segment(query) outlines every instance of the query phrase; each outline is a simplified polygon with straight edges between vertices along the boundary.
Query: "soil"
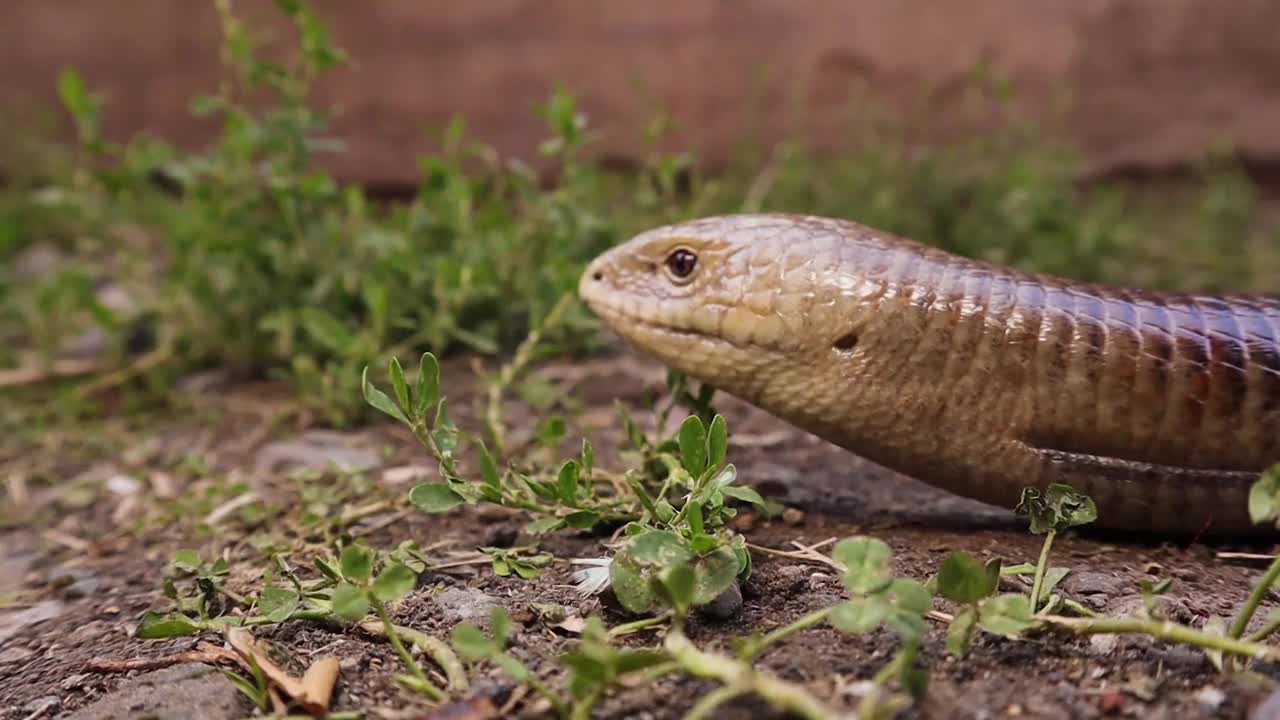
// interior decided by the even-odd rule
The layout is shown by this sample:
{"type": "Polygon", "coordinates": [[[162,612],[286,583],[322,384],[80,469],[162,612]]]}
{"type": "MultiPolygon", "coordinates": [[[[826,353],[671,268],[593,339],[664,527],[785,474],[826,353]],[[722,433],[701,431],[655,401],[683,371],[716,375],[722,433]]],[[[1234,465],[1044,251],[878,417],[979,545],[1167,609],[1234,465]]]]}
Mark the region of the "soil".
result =
{"type": "MultiPolygon", "coordinates": [[[[197,638],[146,641],[132,636],[142,612],[166,604],[160,590],[164,567],[177,548],[190,547],[231,561],[230,590],[258,588],[265,564],[250,535],[206,530],[156,512],[202,498],[210,478],[239,472],[260,496],[295,513],[299,484],[279,462],[279,444],[305,432],[296,422],[280,422],[285,393],[268,385],[228,386],[214,379],[189,385],[183,409],[84,443],[81,453],[63,448],[42,475],[62,479],[28,489],[20,521],[0,534],[0,720],[70,717],[249,717],[253,708],[217,673],[186,673],[180,683],[206,682],[205,693],[143,671],[93,672],[90,659],[159,658],[195,646],[197,638]],[[103,481],[89,503],[74,493],[105,462],[142,482],[103,481]],[[206,465],[191,469],[190,450],[200,448],[206,465]]],[[[1044,635],[1015,641],[980,634],[968,658],[956,660],[944,653],[945,624],[931,621],[922,659],[931,673],[927,696],[901,716],[923,718],[1260,717],[1278,672],[1269,665],[1254,666],[1254,675],[1228,678],[1194,649],[1127,638],[1105,640],[1044,635]]],[[[895,572],[925,580],[949,551],[959,549],[1012,563],[1034,561],[1041,543],[1009,512],[963,500],[869,464],[740,402],[721,396],[716,405],[730,422],[730,455],[743,481],[796,511],[772,519],[744,513],[739,526],[752,544],[780,549],[861,533],[873,534],[893,547],[895,572]]],[[[1272,547],[1072,532],[1055,544],[1055,563],[1073,568],[1063,589],[1085,605],[1114,614],[1134,608],[1138,581],[1157,569],[1176,578],[1166,602],[1178,618],[1198,625],[1211,616],[1230,617],[1264,566],[1259,561],[1219,558],[1222,551],[1270,552],[1272,547]]],[[[554,657],[575,642],[572,634],[540,620],[534,604],[561,604],[582,617],[599,612],[610,625],[632,619],[599,598],[580,599],[573,588],[572,566],[557,561],[535,580],[496,576],[485,563],[424,572],[415,591],[393,607],[394,620],[444,639],[461,618],[482,622],[490,603],[506,606],[517,624],[512,651],[552,684],[562,680],[554,657]]],[[[393,681],[402,665],[388,644],[358,631],[298,620],[253,631],[302,668],[314,657],[337,655],[342,665],[332,709],[364,710],[368,717],[427,717],[429,709],[393,681]]],[[[839,579],[824,565],[756,552],[754,574],[742,588],[743,608],[727,621],[694,615],[687,633],[703,648],[731,650],[733,638],[772,629],[844,597],[839,579]]],[[[896,650],[898,639],[886,630],[853,637],[825,625],[793,636],[765,652],[758,664],[839,707],[853,708],[855,682],[870,678],[896,650]]],[[[625,353],[591,362],[557,362],[537,371],[582,405],[571,421],[568,438],[591,437],[602,463],[612,462],[621,437],[612,402],[616,393],[639,414],[644,389],[661,381],[663,369],[625,353]]],[[[406,540],[453,550],[524,543],[522,514],[477,505],[438,516],[393,508],[370,514],[348,528],[378,547],[406,540]]],[[[342,456],[377,465],[362,474],[372,480],[371,496],[403,499],[411,466],[431,467],[422,450],[399,427],[381,424],[350,433],[318,436],[377,451],[342,456]]],[[[679,718],[713,683],[671,675],[650,685],[619,690],[597,706],[597,718],[679,718]]],[[[499,671],[483,666],[472,675],[472,695],[506,707],[507,717],[550,717],[546,709],[499,671]]],[[[459,425],[476,429],[471,363],[459,360],[445,368],[446,389],[459,425]]],[[[563,531],[544,538],[542,548],[559,558],[598,557],[609,534],[563,531]]],[[[775,717],[760,701],[745,699],[722,706],[715,718],[775,717]]],[[[281,518],[266,524],[294,549],[322,547],[324,533],[286,532],[281,518]]],[[[538,412],[512,401],[507,417],[514,436],[533,426],[538,412]]],[[[318,483],[336,493],[343,483],[329,472],[318,483]]],[[[627,636],[630,644],[654,643],[656,632],[627,636]]],[[[220,503],[216,498],[192,513],[202,516],[220,503]]]]}

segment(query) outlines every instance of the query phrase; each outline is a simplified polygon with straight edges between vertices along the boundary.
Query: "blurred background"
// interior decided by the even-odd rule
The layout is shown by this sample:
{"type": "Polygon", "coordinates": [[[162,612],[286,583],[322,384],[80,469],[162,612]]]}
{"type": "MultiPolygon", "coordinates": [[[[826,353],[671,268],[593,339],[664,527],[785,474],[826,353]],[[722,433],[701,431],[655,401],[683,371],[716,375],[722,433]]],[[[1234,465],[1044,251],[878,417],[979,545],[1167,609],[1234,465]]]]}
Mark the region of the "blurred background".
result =
{"type": "MultiPolygon", "coordinates": [[[[11,3],[0,31],[0,364],[22,381],[113,373],[109,385],[147,381],[163,389],[196,368],[223,367],[237,377],[282,377],[336,423],[359,415],[358,368],[392,354],[434,350],[500,355],[512,349],[574,286],[583,264],[606,247],[654,224],[716,212],[780,210],[847,217],[962,253],[1086,280],[1180,289],[1275,291],[1280,285],[1280,241],[1273,200],[1280,145],[1280,4],[1266,0],[1035,0],[689,1],[597,4],[557,0],[489,0],[482,2],[235,0],[61,0],[11,3]]],[[[591,318],[577,308],[561,318],[551,346],[561,351],[599,349],[591,318]]]]}
{"type": "MultiPolygon", "coordinates": [[[[325,163],[342,177],[382,185],[413,185],[419,177],[413,154],[432,148],[424,131],[464,115],[472,132],[503,154],[524,154],[542,138],[543,129],[531,109],[559,85],[574,93],[602,135],[597,152],[633,162],[645,153],[640,132],[656,110],[668,111],[681,125],[668,139],[676,148],[695,148],[704,162],[724,163],[747,133],[770,143],[798,135],[830,148],[846,139],[850,118],[867,98],[910,117],[925,138],[946,139],[968,128],[973,76],[981,68],[1017,89],[1017,106],[1031,113],[1058,116],[1067,135],[1086,154],[1088,171],[1164,170],[1195,161],[1214,143],[1229,143],[1248,160],[1263,167],[1280,159],[1280,49],[1274,39],[1280,7],[1267,0],[1090,0],[1085,2],[1000,0],[861,0],[857,2],[762,0],[595,4],[564,0],[487,0],[476,4],[387,0],[365,4],[320,0],[311,4],[353,61],[317,83],[316,101],[339,112],[332,129],[346,143],[346,152],[325,163]]],[[[214,2],[131,0],[108,5],[87,0],[11,4],[0,32],[0,101],[8,109],[55,104],[55,76],[66,65],[79,68],[87,83],[107,98],[103,127],[113,138],[147,130],[193,148],[212,137],[213,125],[190,116],[192,95],[214,91],[219,79],[220,24],[214,2]]],[[[287,20],[266,0],[236,0],[235,9],[254,30],[287,36],[287,20]]]]}

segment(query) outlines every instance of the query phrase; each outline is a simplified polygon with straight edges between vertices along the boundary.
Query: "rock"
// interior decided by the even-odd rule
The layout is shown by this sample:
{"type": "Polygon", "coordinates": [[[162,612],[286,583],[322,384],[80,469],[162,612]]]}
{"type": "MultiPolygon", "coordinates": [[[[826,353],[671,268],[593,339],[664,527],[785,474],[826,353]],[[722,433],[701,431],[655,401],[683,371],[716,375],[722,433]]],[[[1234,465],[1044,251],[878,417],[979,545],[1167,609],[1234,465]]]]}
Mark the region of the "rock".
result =
{"type": "Polygon", "coordinates": [[[146,717],[150,720],[230,720],[247,716],[251,704],[215,667],[200,663],[173,667],[139,675],[98,700],[68,716],[68,720],[123,720],[146,717]]]}
{"type": "Polygon", "coordinates": [[[55,717],[56,710],[60,707],[61,702],[57,696],[44,696],[29,702],[22,707],[23,716],[24,720],[38,720],[41,718],[50,718],[55,717]]]}
{"type": "Polygon", "coordinates": [[[1077,595],[1105,595],[1110,596],[1123,594],[1129,590],[1128,585],[1121,579],[1110,573],[1094,572],[1084,571],[1086,572],[1073,572],[1064,579],[1061,586],[1065,591],[1077,595]]]}
{"type": "Polygon", "coordinates": [[[802,592],[807,588],[812,569],[804,565],[794,564],[780,567],[775,571],[780,586],[789,594],[793,595],[802,592]]]}
{"type": "Polygon", "coordinates": [[[743,603],[741,589],[736,580],[728,588],[709,603],[699,607],[698,611],[705,617],[715,620],[722,621],[731,619],[741,610],[743,603]]]}
{"type": "Polygon", "coordinates": [[[142,483],[132,476],[122,473],[111,475],[105,482],[105,486],[107,490],[116,495],[121,496],[130,496],[135,494],[142,488],[142,483]]]}
{"type": "Polygon", "coordinates": [[[348,473],[364,472],[378,468],[382,463],[380,454],[364,435],[323,430],[313,430],[289,439],[270,443],[259,450],[255,459],[255,470],[264,473],[275,473],[285,469],[302,468],[317,470],[335,470],[348,473]]]}
{"type": "Polygon", "coordinates": [[[1088,640],[1090,647],[1095,654],[1104,656],[1113,653],[1117,647],[1119,642],[1119,636],[1114,634],[1097,634],[1089,636],[1088,640]]]}
{"type": "Polygon", "coordinates": [[[60,689],[64,691],[68,691],[76,689],[85,684],[86,680],[90,679],[92,675],[88,673],[79,673],[68,676],[59,682],[60,689]]]}
{"type": "Polygon", "coordinates": [[[59,617],[65,609],[64,603],[57,600],[46,600],[16,611],[0,612],[0,643],[4,642],[15,635],[25,627],[59,617]]]}
{"type": "Polygon", "coordinates": [[[478,590],[471,589],[450,588],[432,598],[441,609],[445,620],[452,624],[482,620],[487,620],[492,609],[500,604],[498,599],[478,590]]]}
{"type": "Polygon", "coordinates": [[[385,484],[393,486],[407,485],[414,482],[422,482],[435,478],[437,474],[436,469],[423,465],[406,465],[385,469],[382,475],[382,480],[385,484]]]}
{"type": "MultiPolygon", "coordinates": [[[[1189,622],[1194,615],[1181,598],[1171,595],[1161,595],[1154,597],[1155,615],[1179,622],[1189,622]]],[[[1130,616],[1145,612],[1145,601],[1140,593],[1134,593],[1111,598],[1106,607],[1106,614],[1113,616],[1130,616]]]]}
{"type": "Polygon", "coordinates": [[[1210,685],[1206,685],[1195,693],[1194,698],[1204,712],[1208,714],[1212,714],[1216,713],[1218,709],[1226,700],[1226,695],[1222,690],[1210,685]]]}
{"type": "Polygon", "coordinates": [[[25,660],[35,654],[32,650],[22,647],[11,647],[0,652],[0,665],[15,663],[25,660]]]}

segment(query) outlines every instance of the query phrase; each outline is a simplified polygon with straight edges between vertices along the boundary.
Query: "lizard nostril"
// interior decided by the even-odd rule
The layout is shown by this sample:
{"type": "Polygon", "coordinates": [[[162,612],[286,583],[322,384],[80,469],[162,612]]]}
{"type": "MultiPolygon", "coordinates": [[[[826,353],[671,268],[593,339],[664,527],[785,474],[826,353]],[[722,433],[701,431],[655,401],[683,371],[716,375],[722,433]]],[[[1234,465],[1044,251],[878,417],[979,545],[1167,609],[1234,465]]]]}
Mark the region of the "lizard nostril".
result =
{"type": "Polygon", "coordinates": [[[592,279],[598,282],[603,280],[604,276],[603,272],[596,270],[592,275],[592,279]]]}

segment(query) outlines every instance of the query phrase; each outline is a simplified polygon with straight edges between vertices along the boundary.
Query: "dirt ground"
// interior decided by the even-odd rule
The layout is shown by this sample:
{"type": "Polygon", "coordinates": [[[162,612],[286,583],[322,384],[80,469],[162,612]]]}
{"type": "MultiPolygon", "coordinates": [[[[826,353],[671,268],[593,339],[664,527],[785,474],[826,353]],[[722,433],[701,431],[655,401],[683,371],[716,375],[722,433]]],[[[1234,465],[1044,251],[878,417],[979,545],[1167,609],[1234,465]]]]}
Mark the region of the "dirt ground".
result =
{"type": "MultiPolygon", "coordinates": [[[[206,479],[236,473],[270,504],[292,513],[302,501],[289,469],[341,448],[338,458],[363,469],[370,497],[403,498],[415,468],[433,473],[424,452],[401,429],[384,424],[352,433],[317,433],[279,419],[280,391],[267,386],[225,387],[215,377],[188,385],[190,409],[60,447],[43,474],[64,480],[27,487],[19,523],[0,533],[0,719],[144,717],[229,720],[250,715],[252,708],[221,676],[200,665],[108,674],[87,669],[90,659],[157,657],[195,646],[196,638],[144,642],[131,635],[144,611],[164,602],[159,593],[164,566],[180,546],[224,555],[231,563],[230,590],[258,588],[265,563],[255,545],[264,535],[200,531],[182,517],[205,516],[222,502],[206,479]],[[169,518],[163,508],[187,507],[169,518]],[[193,468],[193,450],[204,460],[193,468]]],[[[911,718],[1280,717],[1265,706],[1277,668],[1259,665],[1253,682],[1219,675],[1201,652],[1143,641],[1042,637],[1013,641],[980,635],[968,659],[955,661],[942,649],[946,626],[934,622],[922,658],[931,674],[927,699],[903,714],[911,718]]],[[[730,422],[730,456],[745,483],[803,513],[772,520],[745,515],[739,525],[751,543],[778,549],[866,532],[894,548],[896,572],[925,580],[948,551],[960,549],[1011,563],[1034,561],[1041,544],[1010,513],[956,498],[865,463],[745,405],[721,396],[716,404],[730,422]]],[[[1089,607],[1117,614],[1135,606],[1138,582],[1157,564],[1177,579],[1168,598],[1179,618],[1198,624],[1211,615],[1230,616],[1262,569],[1257,561],[1219,559],[1222,550],[1272,551],[1270,546],[1192,544],[1073,532],[1055,546],[1055,563],[1073,568],[1064,590],[1089,607]]],[[[583,617],[599,611],[610,625],[630,619],[596,598],[583,600],[574,592],[569,564],[558,561],[536,580],[497,576],[483,563],[425,572],[414,592],[392,608],[395,621],[446,639],[453,623],[482,620],[494,603],[507,608],[518,625],[512,652],[554,684],[561,679],[554,657],[573,642],[573,635],[540,620],[534,604],[562,604],[583,617]]],[[[333,709],[361,709],[376,718],[426,717],[426,709],[391,680],[401,663],[386,642],[321,624],[297,621],[254,631],[287,653],[298,668],[322,654],[342,659],[333,709]]],[[[723,622],[696,616],[687,632],[702,647],[729,649],[732,637],[767,631],[842,598],[840,580],[822,565],[758,553],[740,613],[723,622]]],[[[851,637],[825,625],[791,637],[762,655],[760,665],[838,705],[853,708],[850,686],[871,676],[891,655],[898,642],[887,630],[851,637]]],[[[638,409],[644,384],[661,381],[662,369],[624,354],[580,364],[560,363],[539,371],[583,405],[567,433],[574,443],[585,432],[608,464],[621,439],[612,404],[614,393],[638,409]]],[[[467,508],[444,515],[427,515],[393,506],[362,518],[347,528],[377,546],[392,546],[405,539],[462,552],[484,545],[522,544],[522,515],[497,509],[467,508]]],[[[597,718],[678,718],[713,684],[681,677],[616,692],[597,707],[597,718]]],[[[509,707],[509,717],[549,716],[497,670],[480,670],[471,689],[509,707]]],[[[607,535],[563,531],[545,538],[542,547],[559,558],[596,557],[607,535]]],[[[445,368],[445,388],[460,426],[475,429],[465,361],[445,368]]],[[[747,699],[722,707],[721,718],[773,717],[765,705],[747,699]]],[[[322,536],[280,531],[291,548],[319,547],[322,536]]],[[[512,402],[508,424],[514,429],[532,426],[529,409],[512,402]]],[[[334,490],[346,482],[329,472],[309,487],[334,490]]],[[[654,643],[654,632],[629,636],[632,644],[654,643]]],[[[343,511],[338,499],[320,513],[343,511]]]]}

